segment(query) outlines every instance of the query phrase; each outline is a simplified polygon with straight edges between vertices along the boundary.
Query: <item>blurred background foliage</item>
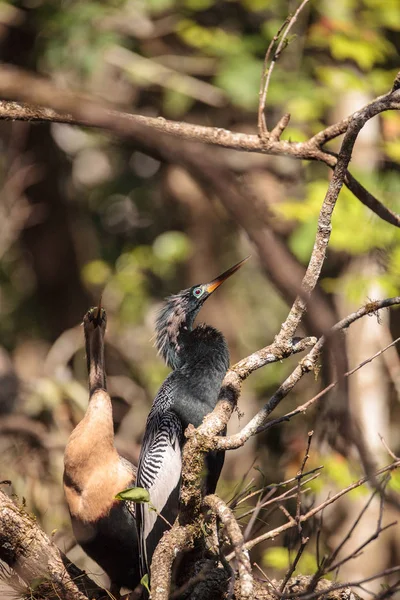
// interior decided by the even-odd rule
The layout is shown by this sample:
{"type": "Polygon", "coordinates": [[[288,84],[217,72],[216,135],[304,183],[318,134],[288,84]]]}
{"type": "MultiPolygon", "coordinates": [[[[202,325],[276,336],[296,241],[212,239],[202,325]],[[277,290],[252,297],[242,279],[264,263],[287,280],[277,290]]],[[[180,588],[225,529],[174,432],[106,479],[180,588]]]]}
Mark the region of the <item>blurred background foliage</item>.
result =
{"type": "MultiPolygon", "coordinates": [[[[207,198],[196,181],[178,166],[162,164],[131,145],[101,133],[59,124],[0,123],[0,175],[2,183],[0,210],[0,419],[1,479],[9,479],[48,532],[57,528],[60,544],[69,549],[69,522],[61,488],[63,448],[70,431],[81,418],[87,405],[86,371],[80,322],[84,312],[101,297],[108,314],[107,369],[114,402],[118,448],[136,461],[144,422],[153,396],[167,372],[152,346],[154,316],[164,296],[197,283],[209,280],[251,251],[248,241],[215,198],[207,198]]],[[[166,0],[63,1],[23,0],[0,3],[0,41],[3,60],[36,71],[63,86],[88,92],[126,111],[255,133],[260,78],[266,48],[288,14],[298,7],[292,0],[166,0]]],[[[398,0],[321,0],[307,4],[273,75],[267,99],[267,121],[271,127],[285,111],[292,114],[283,138],[301,141],[390,89],[398,69],[400,8],[398,0]]],[[[400,248],[398,230],[374,216],[344,188],[334,214],[332,240],[321,284],[339,315],[374,297],[399,294],[400,248]]],[[[326,165],[305,164],[283,157],[270,157],[206,147],[203,152],[214,153],[250,185],[253,193],[272,210],[274,230],[303,265],[307,264],[315,236],[318,213],[330,176],[326,165]]],[[[201,317],[221,329],[228,339],[233,362],[271,342],[287,312],[287,304],[262,275],[256,257],[205,306],[201,317]]],[[[306,444],[306,432],[315,413],[264,434],[227,458],[220,489],[227,498],[248,470],[248,480],[280,481],[296,473],[306,444]]],[[[357,143],[351,172],[392,210],[400,211],[400,114],[389,112],[366,127],[357,143]]],[[[232,431],[250,418],[297,362],[291,359],[256,372],[246,384],[232,431]]],[[[399,452],[398,359],[395,351],[383,376],[388,385],[385,400],[388,443],[399,452]]],[[[349,468],[342,456],[331,453],[318,493],[348,484],[349,468]]],[[[308,399],[331,379],[328,371],[323,369],[318,381],[303,380],[277,414],[308,399]]],[[[267,549],[259,560],[272,569],[286,568],[289,544],[267,549]]],[[[400,328],[395,311],[385,330],[391,335],[400,328]]],[[[315,558],[304,553],[304,572],[315,567],[315,558]]],[[[320,464],[322,449],[315,448],[314,464],[320,464]]],[[[83,557],[75,547],[70,556],[82,563],[83,557]]],[[[357,465],[350,473],[357,478],[357,465]]]]}

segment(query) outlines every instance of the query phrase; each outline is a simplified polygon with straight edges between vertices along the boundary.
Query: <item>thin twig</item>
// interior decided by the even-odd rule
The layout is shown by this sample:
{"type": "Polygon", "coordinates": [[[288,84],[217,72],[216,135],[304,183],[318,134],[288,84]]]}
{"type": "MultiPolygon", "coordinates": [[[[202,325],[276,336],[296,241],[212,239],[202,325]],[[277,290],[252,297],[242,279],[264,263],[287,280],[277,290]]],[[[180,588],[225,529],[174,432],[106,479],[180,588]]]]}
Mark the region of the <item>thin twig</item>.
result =
{"type": "Polygon", "coordinates": [[[280,593],[283,594],[286,586],[296,569],[299,561],[306,547],[310,537],[306,537],[301,539],[300,546],[296,554],[296,556],[293,562],[289,568],[285,576],[280,589],[280,593]]]}
{"type": "Polygon", "coordinates": [[[290,17],[287,17],[282,25],[272,39],[267,49],[264,60],[262,74],[260,84],[259,96],[258,117],[258,129],[260,137],[265,137],[268,132],[268,128],[266,123],[265,114],[265,107],[267,91],[266,81],[266,77],[269,70],[267,72],[267,67],[273,47],[279,38],[285,26],[288,24],[290,17]]]}
{"type": "MultiPolygon", "coordinates": [[[[364,583],[387,576],[400,571],[400,565],[390,568],[386,569],[380,572],[365,578],[355,581],[348,582],[344,583],[337,583],[330,585],[332,586],[323,589],[324,596],[330,593],[341,589],[348,588],[360,587],[364,583]]],[[[301,598],[301,600],[313,600],[321,597],[321,590],[316,590],[318,591],[312,593],[308,593],[296,592],[292,594],[285,594],[282,598],[282,600],[286,600],[294,598],[301,598]]]]}
{"type": "MultiPolygon", "coordinates": [[[[249,422],[240,432],[223,438],[215,438],[214,448],[228,450],[242,446],[247,439],[256,433],[260,433],[281,422],[290,420],[294,416],[300,413],[304,413],[310,406],[338,384],[337,380],[333,382],[315,396],[305,403],[283,416],[268,422],[266,420],[269,415],[279,403],[291,390],[303,375],[313,369],[316,363],[326,338],[321,338],[308,355],[299,364],[292,373],[281,385],[277,391],[264,406],[249,422]]],[[[379,301],[371,302],[340,321],[333,328],[334,332],[347,328],[355,321],[369,314],[373,314],[380,310],[400,303],[400,296],[379,301]]],[[[392,346],[399,342],[400,337],[350,371],[343,373],[346,378],[376,358],[392,346]]],[[[235,366],[231,369],[235,370],[235,366]]]]}
{"type": "Polygon", "coordinates": [[[296,521],[298,525],[298,531],[300,538],[302,535],[302,526],[300,518],[301,516],[301,479],[303,475],[304,469],[308,459],[309,459],[309,454],[312,437],[314,432],[310,431],[308,434],[308,439],[306,451],[300,469],[297,474],[298,479],[297,484],[297,490],[296,513],[296,521]]]}
{"type": "Polygon", "coordinates": [[[292,16],[287,18],[282,26],[270,44],[268,48],[264,62],[259,104],[258,117],[259,134],[262,138],[268,131],[264,114],[269,85],[275,65],[281,54],[288,35],[299,15],[309,0],[303,0],[303,1],[292,16]],[[275,42],[280,38],[277,48],[274,54],[267,72],[265,73],[266,67],[275,42]],[[282,31],[287,24],[287,26],[282,35],[282,31]]]}
{"type": "Polygon", "coordinates": [[[300,545],[295,558],[288,570],[281,585],[280,590],[281,594],[282,594],[289,580],[296,569],[298,563],[306,547],[310,537],[303,537],[303,531],[301,517],[301,480],[303,476],[305,466],[309,457],[310,446],[312,441],[313,431],[308,432],[308,439],[305,454],[300,469],[297,474],[296,508],[296,513],[295,520],[297,524],[298,532],[300,541],[300,545]]]}
{"type": "MultiPolygon", "coordinates": [[[[306,522],[320,512],[324,510],[324,508],[338,500],[339,498],[369,481],[369,477],[363,477],[332,496],[300,517],[302,522],[306,522]]],[[[286,523],[253,539],[245,543],[245,548],[250,549],[260,543],[269,539],[274,539],[282,533],[297,525],[295,519],[293,522],[286,523]]],[[[400,461],[394,461],[394,462],[376,471],[375,475],[378,476],[391,471],[395,470],[400,467],[400,461]]],[[[229,553],[226,560],[231,560],[234,555],[229,553]]]]}

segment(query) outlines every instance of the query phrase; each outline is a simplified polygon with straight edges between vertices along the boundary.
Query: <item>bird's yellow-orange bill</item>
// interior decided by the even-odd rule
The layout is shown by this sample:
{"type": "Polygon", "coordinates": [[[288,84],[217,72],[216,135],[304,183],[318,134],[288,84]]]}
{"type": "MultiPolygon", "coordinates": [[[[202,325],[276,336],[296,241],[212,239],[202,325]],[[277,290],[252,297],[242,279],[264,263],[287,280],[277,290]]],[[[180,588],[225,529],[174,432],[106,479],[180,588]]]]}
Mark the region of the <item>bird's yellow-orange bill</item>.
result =
{"type": "Polygon", "coordinates": [[[227,279],[242,267],[251,257],[250,255],[244,259],[236,264],[219,276],[205,286],[207,293],[211,294],[213,292],[227,279]]]}

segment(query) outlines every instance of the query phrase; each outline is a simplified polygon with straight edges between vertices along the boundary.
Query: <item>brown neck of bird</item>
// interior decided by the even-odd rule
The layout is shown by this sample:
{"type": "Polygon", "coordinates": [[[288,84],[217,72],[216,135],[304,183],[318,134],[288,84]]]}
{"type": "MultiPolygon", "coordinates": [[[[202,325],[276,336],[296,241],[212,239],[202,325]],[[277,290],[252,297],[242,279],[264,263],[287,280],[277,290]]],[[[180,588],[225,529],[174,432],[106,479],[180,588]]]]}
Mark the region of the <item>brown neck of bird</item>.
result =
{"type": "Polygon", "coordinates": [[[106,380],[104,360],[104,333],[100,327],[96,327],[93,331],[89,332],[86,337],[86,345],[87,361],[89,377],[89,390],[91,395],[96,389],[106,389],[106,380]]]}

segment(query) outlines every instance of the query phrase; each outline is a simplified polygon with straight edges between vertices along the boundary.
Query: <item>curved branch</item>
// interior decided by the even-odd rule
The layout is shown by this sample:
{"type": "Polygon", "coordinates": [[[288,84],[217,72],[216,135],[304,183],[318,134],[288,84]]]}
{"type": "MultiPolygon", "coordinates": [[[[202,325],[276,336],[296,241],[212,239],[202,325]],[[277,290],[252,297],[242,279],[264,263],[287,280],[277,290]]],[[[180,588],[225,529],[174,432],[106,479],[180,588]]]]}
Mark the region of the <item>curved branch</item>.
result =
{"type": "MultiPolygon", "coordinates": [[[[317,283],[325,257],[331,230],[331,217],[341,188],[344,182],[353,147],[359,132],[366,122],[389,106],[398,106],[398,96],[390,92],[353,115],[344,138],[335,169],[322,206],[318,222],[318,229],[310,261],[302,283],[302,294],[297,297],[288,316],[274,342],[275,350],[280,352],[289,345],[306,309],[306,300],[312,309],[316,298],[309,298],[317,283]]],[[[292,389],[304,374],[314,368],[325,340],[323,335],[317,345],[301,362],[264,407],[236,437],[220,439],[214,449],[228,449],[231,442],[234,448],[240,446],[262,426],[271,412],[292,389]],[[244,437],[239,440],[240,434],[244,437]]],[[[232,369],[225,379],[220,401],[213,413],[207,417],[198,430],[199,434],[215,436],[222,431],[227,424],[240,391],[241,383],[251,371],[246,374],[245,366],[241,371],[240,378],[232,369]]],[[[344,342],[335,336],[332,344],[340,376],[346,371],[341,361],[345,355],[342,348],[344,342]]],[[[323,316],[325,327],[337,332],[337,328],[331,321],[331,314],[327,312],[323,316]]],[[[369,313],[378,309],[380,303],[369,303],[369,313]]],[[[353,440],[362,456],[361,441],[353,440]]],[[[320,316],[320,310],[316,313],[320,316]]]]}
{"type": "Polygon", "coordinates": [[[189,526],[180,526],[176,520],[172,528],[166,532],[157,546],[153,556],[151,567],[152,578],[151,579],[151,596],[152,600],[168,600],[170,596],[170,592],[173,563],[178,553],[183,550],[189,548],[193,538],[193,529],[189,526]]]}
{"type": "Polygon", "coordinates": [[[244,548],[244,541],[242,533],[233,513],[223,501],[217,496],[213,494],[205,497],[202,503],[219,517],[226,530],[226,532],[233,547],[237,564],[240,587],[240,600],[245,600],[253,598],[253,580],[250,559],[248,553],[244,548]]]}
{"type": "MultiPolygon", "coordinates": [[[[265,430],[266,426],[270,427],[267,418],[281,401],[293,388],[305,373],[309,372],[315,368],[324,344],[327,338],[323,336],[314,346],[307,356],[303,358],[294,370],[281,385],[275,393],[262,408],[249,422],[241,431],[231,436],[215,438],[213,450],[227,450],[239,448],[252,436],[265,430]]],[[[348,328],[355,321],[365,316],[377,313],[378,311],[388,307],[400,304],[400,296],[379,301],[371,302],[338,322],[331,330],[335,332],[348,328]]],[[[315,400],[322,396],[322,392],[313,399],[292,412],[287,416],[280,419],[286,420],[290,417],[300,412],[304,412],[315,400]]],[[[246,359],[240,361],[245,363],[246,359]]]]}
{"type": "Polygon", "coordinates": [[[302,283],[303,295],[297,298],[278,336],[289,339],[293,336],[306,309],[306,299],[310,296],[316,285],[320,275],[330,237],[332,227],[331,220],[334,208],[347,174],[347,168],[351,159],[353,148],[359,133],[364,126],[370,119],[391,107],[400,107],[400,95],[397,97],[398,92],[391,92],[379,98],[354,114],[348,124],[330,183],[321,208],[318,223],[318,229],[312,253],[307,270],[302,283]]]}

